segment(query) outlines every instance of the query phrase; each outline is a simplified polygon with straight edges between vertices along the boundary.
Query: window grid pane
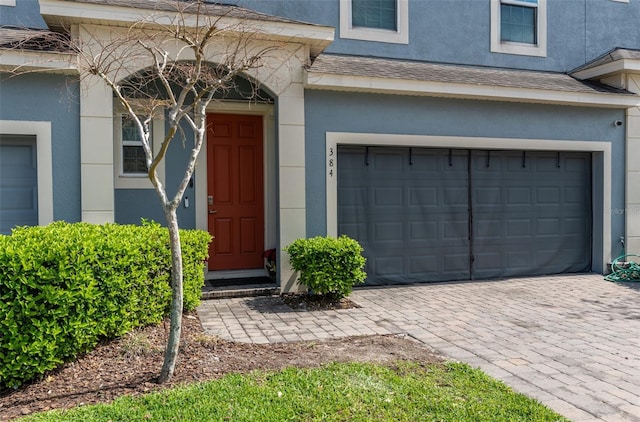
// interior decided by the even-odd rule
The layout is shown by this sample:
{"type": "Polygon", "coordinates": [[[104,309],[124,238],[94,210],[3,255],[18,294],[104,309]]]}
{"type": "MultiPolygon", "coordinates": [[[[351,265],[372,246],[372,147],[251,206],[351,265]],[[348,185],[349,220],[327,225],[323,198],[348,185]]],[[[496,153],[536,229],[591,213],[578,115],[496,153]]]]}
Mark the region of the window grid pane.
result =
{"type": "Polygon", "coordinates": [[[122,115],[122,170],[124,174],[146,174],[148,170],[146,163],[146,158],[142,144],[142,140],[137,127],[131,117],[127,115],[122,115]]]}
{"type": "Polygon", "coordinates": [[[352,23],[353,27],[365,27],[392,30],[397,32],[397,7],[396,0],[352,0],[352,23]]]}
{"type": "Polygon", "coordinates": [[[537,10],[535,7],[520,6],[507,4],[501,4],[501,9],[500,13],[501,19],[501,41],[507,41],[531,44],[537,44],[536,14],[537,10]]]}
{"type": "Polygon", "coordinates": [[[146,159],[144,151],[141,146],[123,146],[123,172],[126,174],[143,174],[147,173],[146,159]]]}

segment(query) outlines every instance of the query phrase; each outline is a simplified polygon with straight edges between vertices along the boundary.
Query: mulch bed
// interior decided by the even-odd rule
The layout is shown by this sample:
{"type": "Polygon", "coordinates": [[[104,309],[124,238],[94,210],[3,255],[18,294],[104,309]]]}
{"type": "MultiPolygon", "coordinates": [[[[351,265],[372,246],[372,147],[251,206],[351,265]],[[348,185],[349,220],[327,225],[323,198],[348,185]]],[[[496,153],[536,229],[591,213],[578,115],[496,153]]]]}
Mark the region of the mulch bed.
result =
{"type": "MultiPolygon", "coordinates": [[[[178,385],[214,379],[233,372],[245,373],[252,370],[276,370],[291,366],[304,367],[314,367],[333,361],[362,361],[393,362],[401,359],[432,363],[440,361],[440,357],[413,339],[396,336],[377,336],[355,337],[326,341],[314,341],[260,345],[224,341],[204,334],[196,313],[185,315],[180,352],[175,374],[171,381],[161,385],[156,382],[162,365],[169,324],[167,320],[162,324],[137,330],[121,338],[100,344],[91,352],[46,375],[42,379],[18,389],[0,392],[0,420],[8,420],[24,415],[54,409],[66,409],[81,405],[108,402],[119,396],[126,395],[136,396],[178,385]]],[[[314,305],[307,305],[307,310],[314,305]]]]}

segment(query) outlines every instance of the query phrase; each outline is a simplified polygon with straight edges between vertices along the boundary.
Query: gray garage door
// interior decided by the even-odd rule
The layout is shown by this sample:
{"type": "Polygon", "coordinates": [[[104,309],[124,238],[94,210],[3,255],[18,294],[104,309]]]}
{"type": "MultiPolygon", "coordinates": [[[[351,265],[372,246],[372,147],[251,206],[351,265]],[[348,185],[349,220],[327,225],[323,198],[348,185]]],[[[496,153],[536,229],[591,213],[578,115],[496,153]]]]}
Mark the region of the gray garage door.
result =
{"type": "Polygon", "coordinates": [[[9,234],[12,227],[26,225],[38,225],[36,148],[35,137],[29,136],[16,136],[0,135],[0,233],[9,234]]]}
{"type": "Polygon", "coordinates": [[[358,239],[364,247],[367,260],[368,285],[397,284],[416,282],[462,280],[589,271],[591,264],[591,158],[589,153],[450,150],[418,148],[353,147],[341,146],[338,158],[338,231],[358,239]]]}

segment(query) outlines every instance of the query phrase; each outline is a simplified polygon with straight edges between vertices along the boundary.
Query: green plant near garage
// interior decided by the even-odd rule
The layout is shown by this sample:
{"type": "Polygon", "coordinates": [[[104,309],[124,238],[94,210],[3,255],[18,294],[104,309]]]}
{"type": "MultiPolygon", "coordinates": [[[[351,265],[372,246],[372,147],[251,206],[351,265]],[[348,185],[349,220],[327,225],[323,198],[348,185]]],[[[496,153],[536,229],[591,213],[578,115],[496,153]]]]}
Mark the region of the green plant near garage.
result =
{"type": "Polygon", "coordinates": [[[307,239],[299,239],[295,241],[285,249],[290,254],[290,261],[293,269],[299,272],[299,279],[300,283],[310,289],[312,293],[333,295],[340,298],[348,295],[352,292],[354,285],[363,283],[366,278],[364,268],[366,261],[362,255],[363,249],[357,241],[343,235],[338,238],[321,236],[307,239]]]}
{"type": "MultiPolygon", "coordinates": [[[[160,322],[169,310],[171,298],[171,262],[168,231],[158,224],[145,222],[142,226],[109,224],[101,225],[58,222],[45,227],[23,227],[14,230],[11,236],[0,236],[0,388],[14,388],[93,348],[100,339],[117,337],[136,327],[160,322]]],[[[208,254],[208,244],[211,238],[207,232],[184,230],[181,234],[184,262],[185,287],[184,308],[192,311],[198,304],[204,279],[203,264],[208,254]]]]}

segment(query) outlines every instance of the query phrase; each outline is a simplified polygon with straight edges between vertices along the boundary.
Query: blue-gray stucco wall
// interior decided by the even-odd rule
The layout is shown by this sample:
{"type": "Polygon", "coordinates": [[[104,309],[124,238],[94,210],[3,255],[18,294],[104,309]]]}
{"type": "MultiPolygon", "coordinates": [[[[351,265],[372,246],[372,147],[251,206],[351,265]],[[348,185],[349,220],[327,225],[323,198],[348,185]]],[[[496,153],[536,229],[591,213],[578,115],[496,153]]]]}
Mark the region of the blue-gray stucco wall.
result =
{"type": "MultiPolygon", "coordinates": [[[[142,218],[153,220],[166,226],[166,222],[159,197],[153,189],[115,189],[115,222],[125,224],[139,224],[142,218]]],[[[193,142],[193,132],[185,127],[183,134],[179,133],[173,141],[165,158],[166,187],[169,199],[173,197],[181,178],[184,174],[193,142]]],[[[189,201],[189,207],[185,208],[184,199],[178,209],[178,219],[180,227],[188,229],[195,228],[195,207],[196,203],[195,192],[195,173],[192,186],[187,187],[184,195],[189,201]]]]}
{"type": "Polygon", "coordinates": [[[625,3],[608,0],[547,0],[547,58],[542,58],[495,53],[490,53],[490,0],[409,0],[409,44],[405,45],[344,39],[339,38],[339,0],[235,0],[234,3],[267,13],[336,28],[335,41],[325,52],[333,53],[395,58],[447,63],[457,63],[510,68],[523,68],[564,72],[571,70],[617,47],[640,49],[640,33],[637,29],[640,18],[640,3],[633,1],[625,3]]]}
{"type": "Polygon", "coordinates": [[[40,14],[38,0],[16,0],[16,6],[0,6],[0,25],[7,26],[11,26],[23,28],[46,28],[46,25],[40,14]]]}
{"type": "MultiPolygon", "coordinates": [[[[612,142],[612,187],[604,187],[606,193],[611,190],[613,210],[623,210],[625,206],[625,172],[623,164],[615,164],[625,162],[625,128],[612,125],[615,120],[625,121],[625,110],[511,103],[356,93],[307,90],[305,94],[305,116],[306,191],[315,193],[306,196],[307,216],[307,237],[326,234],[325,132],[383,133],[394,134],[430,135],[501,138],[521,138],[612,142]]],[[[612,212],[612,255],[620,253],[618,238],[624,235],[624,215],[612,212]]]]}
{"type": "Polygon", "coordinates": [[[80,221],[81,217],[80,196],[80,141],[79,100],[77,77],[67,77],[60,75],[30,74],[10,77],[5,74],[0,76],[0,120],[37,121],[51,121],[52,139],[52,158],[54,219],[72,222],[80,221]]]}

